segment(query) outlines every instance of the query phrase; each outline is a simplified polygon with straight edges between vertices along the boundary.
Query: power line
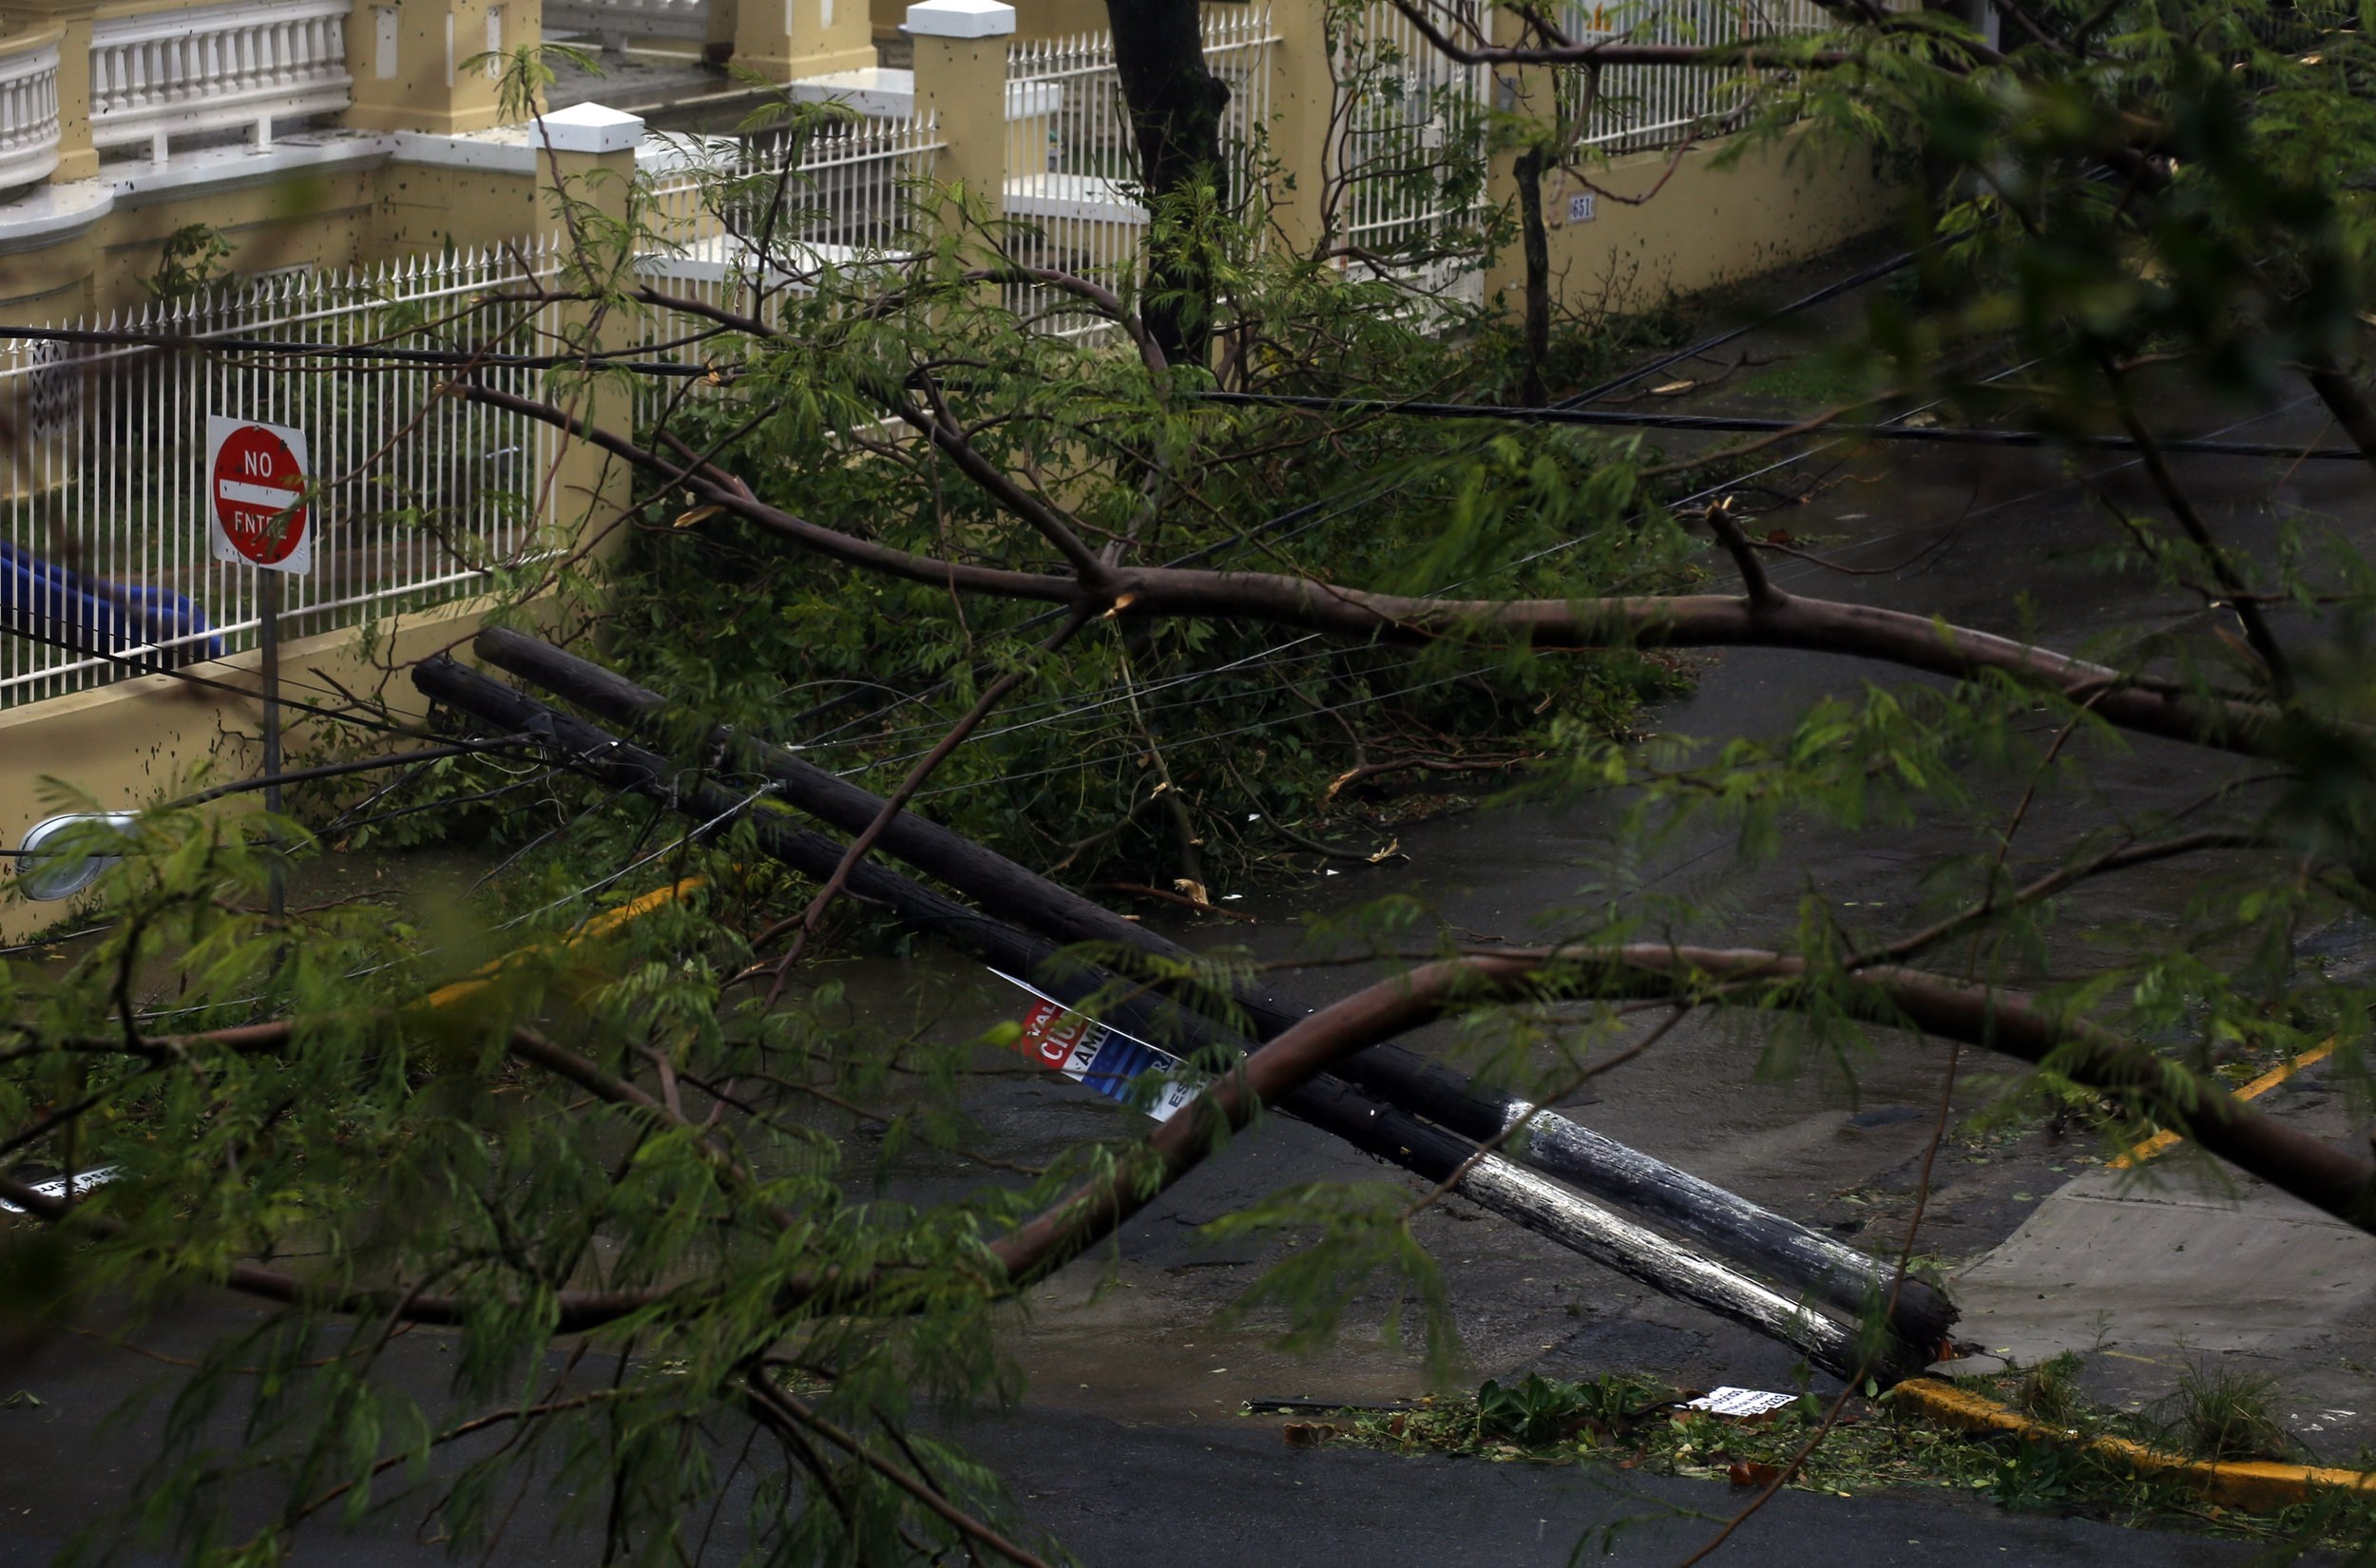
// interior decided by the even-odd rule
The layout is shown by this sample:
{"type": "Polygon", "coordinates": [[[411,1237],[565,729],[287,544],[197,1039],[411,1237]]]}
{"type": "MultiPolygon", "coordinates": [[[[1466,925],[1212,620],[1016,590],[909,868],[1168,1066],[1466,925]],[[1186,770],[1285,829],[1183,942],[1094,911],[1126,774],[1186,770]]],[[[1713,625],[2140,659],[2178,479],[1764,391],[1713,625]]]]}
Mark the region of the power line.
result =
{"type": "Polygon", "coordinates": [[[711,376],[716,367],[687,360],[621,360],[601,353],[527,354],[476,350],[412,349],[374,344],[347,344],[250,337],[225,334],[177,334],[121,329],[0,327],[0,339],[169,351],[255,354],[279,357],[386,362],[389,367],[409,365],[459,368],[550,370],[580,369],[626,370],[637,373],[674,377],[711,376]]]}
{"type": "MultiPolygon", "coordinates": [[[[1200,400],[1230,406],[1272,407],[1407,418],[1487,420],[1524,424],[1672,430],[1695,432],[1829,435],[1833,437],[2027,449],[2068,446],[2096,450],[2141,452],[2148,445],[2127,435],[2056,435],[2047,432],[1887,423],[1822,423],[1776,418],[1600,410],[1557,405],[1527,407],[1215,391],[1192,393],[1200,400]]],[[[2150,444],[2163,453],[2298,460],[2365,460],[2357,447],[2301,447],[2195,438],[2170,438],[2150,444]]]]}
{"type": "Polygon", "coordinates": [[[1598,384],[1553,406],[1564,411],[1598,402],[1630,384],[1684,360],[1696,357],[1734,340],[1896,272],[1914,262],[1924,252],[1961,235],[1934,238],[1922,246],[1869,266],[1778,308],[1754,320],[1715,335],[1670,354],[1640,368],[1598,384]]]}

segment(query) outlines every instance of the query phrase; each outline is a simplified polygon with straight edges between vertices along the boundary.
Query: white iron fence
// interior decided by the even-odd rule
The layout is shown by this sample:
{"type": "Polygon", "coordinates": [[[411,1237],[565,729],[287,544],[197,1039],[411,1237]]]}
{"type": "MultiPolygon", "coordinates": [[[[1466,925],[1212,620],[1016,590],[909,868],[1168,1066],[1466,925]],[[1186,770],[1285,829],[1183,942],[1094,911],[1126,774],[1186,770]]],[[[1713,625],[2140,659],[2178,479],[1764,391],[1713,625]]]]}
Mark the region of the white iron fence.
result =
{"type": "MultiPolygon", "coordinates": [[[[0,518],[0,703],[17,703],[98,684],[125,672],[125,660],[169,665],[253,646],[258,629],[257,570],[212,562],[207,541],[206,415],[218,412],[299,428],[311,445],[315,570],[283,583],[283,635],[300,637],[488,588],[495,571],[532,561],[543,547],[532,512],[556,449],[546,426],[437,392],[451,370],[370,358],[308,363],[259,354],[162,354],[149,349],[0,340],[0,399],[18,436],[0,518]]],[[[374,272],[283,280],[241,297],[140,309],[76,325],[155,334],[231,333],[286,343],[465,347],[534,353],[533,307],[490,300],[555,264],[551,245],[396,263],[374,272]]],[[[539,392],[536,370],[491,368],[473,373],[485,382],[527,396],[539,392]]]]}
{"type": "Polygon", "coordinates": [[[722,282],[740,274],[792,283],[821,267],[892,258],[910,252],[918,226],[913,205],[943,143],[929,116],[910,120],[827,119],[748,141],[721,138],[672,138],[677,166],[656,176],[648,187],[651,224],[662,247],[642,263],[648,275],[680,280],[722,282]]]}
{"type": "MultiPolygon", "coordinates": [[[[662,292],[772,322],[785,295],[810,290],[826,271],[892,265],[915,254],[920,245],[918,198],[928,187],[943,140],[929,116],[913,120],[834,119],[744,143],[726,138],[675,138],[680,163],[644,186],[645,219],[656,246],[638,258],[638,269],[662,292]]],[[[652,355],[701,363],[708,352],[702,337],[711,323],[696,313],[661,308],[644,314],[638,326],[652,355]]],[[[647,382],[639,412],[648,417],[678,393],[677,389],[647,382]]]]}
{"type": "MultiPolygon", "coordinates": [[[[1577,143],[1613,153],[1665,147],[1722,131],[1743,104],[1738,67],[1686,67],[1616,65],[1600,67],[1591,116],[1577,143]]],[[[1562,28],[1577,44],[1621,40],[1629,43],[1714,46],[1753,38],[1820,32],[1838,24],[1812,0],[1597,0],[1584,4],[1571,2],[1563,10],[1562,28]]],[[[1583,71],[1568,70],[1562,86],[1571,111],[1579,104],[1583,71]]]]}
{"type": "MultiPolygon", "coordinates": [[[[1485,143],[1487,67],[1459,63],[1443,55],[1399,10],[1381,1],[1368,6],[1344,34],[1332,39],[1334,83],[1330,141],[1329,200],[1351,268],[1399,280],[1418,294],[1473,303],[1483,297],[1477,228],[1490,210],[1485,143]]],[[[1445,0],[1453,23],[1480,26],[1490,9],[1485,0],[1445,0]]]]}
{"type": "MultiPolygon", "coordinates": [[[[1117,285],[1133,277],[1150,215],[1143,201],[1139,160],[1108,32],[1048,40],[1017,41],[1008,49],[1009,149],[1005,215],[1025,226],[1013,242],[1020,259],[1117,285]]],[[[1269,108],[1269,50],[1278,42],[1266,6],[1206,11],[1202,24],[1206,67],[1231,88],[1220,127],[1233,201],[1244,201],[1259,179],[1269,108]]],[[[1100,330],[1102,320],[1068,308],[1069,296],[1038,285],[1009,285],[1007,304],[1041,330],[1074,335],[1100,330]]]]}

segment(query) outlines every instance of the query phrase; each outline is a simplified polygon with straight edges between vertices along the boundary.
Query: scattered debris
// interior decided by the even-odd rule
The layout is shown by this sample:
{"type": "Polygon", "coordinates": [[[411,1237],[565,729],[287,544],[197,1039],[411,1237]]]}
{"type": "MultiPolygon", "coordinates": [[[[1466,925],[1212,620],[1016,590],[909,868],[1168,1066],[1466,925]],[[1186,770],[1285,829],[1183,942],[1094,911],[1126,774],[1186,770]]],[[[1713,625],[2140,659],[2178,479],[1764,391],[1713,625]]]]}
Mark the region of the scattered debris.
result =
{"type": "MultiPolygon", "coordinates": [[[[76,1174],[72,1190],[77,1196],[115,1180],[121,1174],[120,1167],[108,1166],[76,1174]]],[[[43,1197],[57,1198],[67,1195],[67,1183],[63,1177],[33,1184],[32,1191],[43,1197]]],[[[13,1203],[0,1198],[0,1213],[22,1214],[24,1209],[13,1203]]]]}
{"type": "Polygon", "coordinates": [[[1730,1420],[1747,1420],[1770,1414],[1797,1403],[1798,1396],[1722,1385],[1705,1395],[1686,1402],[1685,1408],[1730,1420]]]}

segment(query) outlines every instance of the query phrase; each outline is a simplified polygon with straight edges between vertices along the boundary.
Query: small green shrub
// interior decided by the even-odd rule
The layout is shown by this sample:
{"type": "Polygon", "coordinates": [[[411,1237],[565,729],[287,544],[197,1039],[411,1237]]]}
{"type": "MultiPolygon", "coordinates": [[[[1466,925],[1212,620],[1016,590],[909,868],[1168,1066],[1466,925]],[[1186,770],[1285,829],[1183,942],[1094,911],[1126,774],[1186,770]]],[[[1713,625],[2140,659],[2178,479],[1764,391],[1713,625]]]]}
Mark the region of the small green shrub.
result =
{"type": "Polygon", "coordinates": [[[2293,1456],[2298,1446],[2274,1411],[2272,1401],[2276,1388],[2274,1377],[2196,1366],[2183,1374],[2172,1400],[2176,1406],[2173,1435],[2175,1442],[2197,1458],[2214,1461],[2280,1461],[2293,1456]]]}
{"type": "Polygon", "coordinates": [[[2083,1363],[2078,1353],[2065,1351],[2027,1370],[2014,1392],[2014,1402],[2022,1410],[2041,1421],[2066,1427],[2078,1425],[2085,1405],[2076,1378],[2083,1363]]]}

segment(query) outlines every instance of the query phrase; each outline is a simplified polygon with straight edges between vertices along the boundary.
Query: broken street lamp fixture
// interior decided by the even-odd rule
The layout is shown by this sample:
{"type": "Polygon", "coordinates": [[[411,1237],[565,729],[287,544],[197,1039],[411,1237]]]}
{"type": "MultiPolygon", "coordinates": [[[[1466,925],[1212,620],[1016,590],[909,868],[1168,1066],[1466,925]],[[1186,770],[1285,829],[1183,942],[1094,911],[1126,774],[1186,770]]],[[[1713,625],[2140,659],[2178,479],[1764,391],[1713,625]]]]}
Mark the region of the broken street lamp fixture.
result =
{"type": "Polygon", "coordinates": [[[36,901],[63,901],[89,888],[120,857],[93,851],[90,841],[98,835],[76,831],[102,826],[119,834],[128,834],[137,818],[129,813],[73,813],[47,818],[30,830],[16,855],[16,881],[25,897],[36,901]],[[77,840],[72,845],[50,841],[67,838],[77,840]]]}

